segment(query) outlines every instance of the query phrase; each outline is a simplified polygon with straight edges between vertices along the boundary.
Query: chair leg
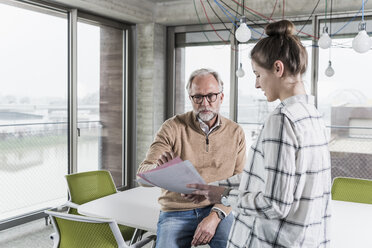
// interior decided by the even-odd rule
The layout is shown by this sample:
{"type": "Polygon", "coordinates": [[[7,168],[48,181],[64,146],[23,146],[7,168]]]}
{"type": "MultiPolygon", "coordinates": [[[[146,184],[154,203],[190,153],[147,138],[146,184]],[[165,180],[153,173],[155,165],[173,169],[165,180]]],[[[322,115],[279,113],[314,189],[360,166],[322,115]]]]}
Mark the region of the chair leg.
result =
{"type": "Polygon", "coordinates": [[[142,237],[145,231],[140,229],[136,229],[134,233],[130,242],[130,245],[133,244],[142,239],[142,237]]]}

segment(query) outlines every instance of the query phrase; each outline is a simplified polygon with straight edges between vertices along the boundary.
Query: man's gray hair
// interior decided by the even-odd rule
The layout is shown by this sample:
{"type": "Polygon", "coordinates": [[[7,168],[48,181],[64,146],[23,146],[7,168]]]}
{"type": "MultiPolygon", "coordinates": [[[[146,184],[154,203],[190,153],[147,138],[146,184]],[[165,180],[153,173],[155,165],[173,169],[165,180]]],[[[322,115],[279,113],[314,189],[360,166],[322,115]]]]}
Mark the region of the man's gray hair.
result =
{"type": "Polygon", "coordinates": [[[186,88],[189,94],[190,94],[192,81],[193,81],[195,77],[209,75],[209,74],[213,75],[216,80],[217,80],[220,91],[221,93],[223,90],[223,82],[217,72],[211,69],[203,68],[196,70],[195,71],[191,73],[190,77],[186,86],[186,88]]]}

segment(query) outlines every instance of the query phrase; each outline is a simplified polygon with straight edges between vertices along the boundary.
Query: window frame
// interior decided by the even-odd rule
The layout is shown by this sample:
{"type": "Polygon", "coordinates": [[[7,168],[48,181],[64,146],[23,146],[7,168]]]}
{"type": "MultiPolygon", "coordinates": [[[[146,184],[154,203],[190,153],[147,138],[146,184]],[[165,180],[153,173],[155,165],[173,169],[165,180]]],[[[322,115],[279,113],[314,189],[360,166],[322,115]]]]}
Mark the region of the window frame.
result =
{"type": "MultiPolygon", "coordinates": [[[[136,76],[136,69],[135,65],[136,57],[136,46],[135,39],[136,29],[134,23],[129,23],[85,12],[75,8],[71,8],[58,4],[36,0],[27,0],[23,1],[17,0],[1,0],[4,4],[45,14],[60,15],[67,19],[68,53],[68,59],[67,63],[68,71],[66,86],[67,86],[68,98],[67,108],[68,112],[68,143],[67,141],[68,159],[67,170],[69,174],[76,172],[77,166],[77,73],[77,21],[85,20],[92,23],[117,28],[123,30],[123,94],[123,127],[122,148],[123,186],[118,188],[118,190],[124,190],[132,187],[135,183],[133,180],[135,173],[135,168],[131,168],[134,163],[136,155],[135,142],[136,138],[135,127],[135,96],[136,89],[135,84],[136,76]]],[[[0,221],[0,231],[22,224],[48,216],[43,211],[47,209],[40,209],[35,211],[0,221]]]]}

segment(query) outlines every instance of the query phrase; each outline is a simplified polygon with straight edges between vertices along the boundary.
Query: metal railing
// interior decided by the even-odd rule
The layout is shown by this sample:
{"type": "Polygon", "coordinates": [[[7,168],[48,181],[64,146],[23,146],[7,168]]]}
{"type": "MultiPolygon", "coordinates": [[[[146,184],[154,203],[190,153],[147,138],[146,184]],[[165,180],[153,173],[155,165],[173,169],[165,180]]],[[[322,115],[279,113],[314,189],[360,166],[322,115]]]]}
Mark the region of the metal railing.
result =
{"type": "MultiPolygon", "coordinates": [[[[0,214],[0,226],[6,222],[15,220],[27,216],[31,213],[35,213],[43,209],[52,207],[64,203],[67,199],[67,188],[63,176],[67,174],[68,168],[68,149],[67,122],[46,122],[36,123],[29,123],[5,124],[0,125],[0,197],[1,201],[0,214]]],[[[91,159],[93,158],[96,163],[100,163],[101,137],[102,126],[100,121],[83,121],[78,123],[81,135],[78,141],[79,154],[82,158],[87,157],[91,159]]]]}
{"type": "MultiPolygon", "coordinates": [[[[372,179],[372,127],[350,126],[327,126],[330,137],[329,149],[331,154],[332,178],[337,177],[350,177],[357,178],[372,179]]],[[[247,147],[256,140],[256,138],[262,127],[262,123],[247,122],[239,123],[243,128],[246,134],[247,147]]]]}

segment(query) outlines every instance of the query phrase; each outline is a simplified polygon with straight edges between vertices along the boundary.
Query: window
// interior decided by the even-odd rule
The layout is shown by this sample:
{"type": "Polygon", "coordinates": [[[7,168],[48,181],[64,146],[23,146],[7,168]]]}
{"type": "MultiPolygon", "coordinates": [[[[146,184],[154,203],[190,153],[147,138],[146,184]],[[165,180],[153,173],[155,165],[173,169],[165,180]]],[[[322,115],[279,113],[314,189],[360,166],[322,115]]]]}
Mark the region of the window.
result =
{"type": "MultiPolygon", "coordinates": [[[[47,7],[5,0],[0,2],[0,21],[7,24],[0,27],[0,147],[1,151],[0,170],[0,230],[22,222],[23,217],[30,219],[40,217],[43,209],[54,207],[65,203],[67,199],[67,186],[64,177],[69,171],[69,161],[77,160],[77,172],[101,169],[109,170],[112,174],[117,187],[126,186],[127,175],[124,166],[124,102],[126,48],[126,25],[121,23],[78,12],[78,22],[71,25],[77,25],[77,46],[72,49],[77,51],[77,82],[71,82],[78,87],[76,93],[72,87],[73,94],[69,95],[69,80],[71,76],[69,68],[69,59],[74,60],[74,55],[69,55],[69,37],[69,27],[68,11],[52,6],[47,7]],[[76,144],[68,138],[71,133],[69,126],[73,121],[69,113],[77,113],[78,136],[76,144]],[[69,112],[68,105],[77,92],[77,106],[72,104],[76,109],[71,108],[69,112]],[[78,147],[77,159],[69,151],[70,147],[78,147]]],[[[72,11],[70,16],[75,15],[76,11],[72,11]]]]}
{"type": "Polygon", "coordinates": [[[125,186],[124,180],[125,176],[123,167],[124,155],[123,119],[124,87],[123,79],[124,37],[125,32],[121,29],[98,24],[92,22],[88,20],[80,18],[78,24],[78,125],[79,132],[78,143],[78,162],[77,166],[79,172],[92,170],[105,169],[110,171],[117,186],[125,186]]]}
{"type": "MultiPolygon", "coordinates": [[[[192,110],[192,106],[189,97],[188,93],[185,88],[188,80],[193,71],[202,68],[207,68],[212,69],[218,72],[224,84],[224,99],[220,111],[222,115],[228,118],[230,109],[230,82],[231,78],[230,74],[231,62],[231,48],[230,43],[231,33],[225,30],[219,30],[218,35],[214,32],[210,31],[204,32],[198,32],[191,28],[187,33],[182,29],[180,33],[176,31],[175,40],[176,38],[175,51],[175,114],[180,114],[192,110]]],[[[222,28],[218,25],[215,25],[215,28],[222,28]]],[[[199,25],[196,29],[200,29],[199,25]]]]}
{"type": "MultiPolygon", "coordinates": [[[[245,73],[244,77],[238,79],[238,103],[237,107],[238,113],[238,123],[244,128],[247,145],[250,145],[256,138],[268,114],[273,111],[280,102],[279,100],[272,102],[267,102],[266,98],[261,90],[255,88],[256,77],[252,70],[251,64],[250,53],[255,44],[249,43],[251,44],[244,44],[240,45],[240,63],[242,63],[245,73]]],[[[302,42],[308,53],[308,68],[306,73],[303,77],[305,87],[308,94],[311,94],[310,88],[311,82],[311,48],[311,41],[303,39],[302,42]]]]}
{"type": "MultiPolygon", "coordinates": [[[[372,179],[372,130],[371,126],[372,120],[372,89],[370,81],[370,62],[372,58],[371,52],[360,54],[356,52],[352,49],[352,41],[356,33],[349,35],[351,38],[343,37],[333,37],[333,46],[331,50],[326,50],[320,49],[319,54],[318,106],[326,121],[329,127],[331,140],[330,145],[332,168],[332,177],[342,176],[348,177],[372,179]],[[326,77],[325,72],[329,60],[331,60],[335,74],[331,77],[326,77]]],[[[350,28],[345,31],[346,32],[358,30],[354,22],[354,29],[350,28]]],[[[335,23],[336,27],[341,24],[335,23]]]]}
{"type": "Polygon", "coordinates": [[[47,10],[36,10],[31,7],[25,8],[0,3],[0,22],[5,24],[0,28],[0,100],[1,104],[0,117],[0,148],[1,152],[0,167],[0,197],[1,201],[0,216],[0,222],[30,212],[64,203],[67,197],[67,190],[64,176],[68,171],[67,95],[68,59],[67,17],[66,13],[47,10]]]}
{"type": "MultiPolygon", "coordinates": [[[[224,99],[220,110],[220,114],[228,118],[229,116],[230,83],[230,55],[231,49],[230,45],[215,45],[213,46],[204,46],[186,47],[185,50],[185,78],[184,76],[185,87],[192,72],[198,69],[203,68],[209,68],[214,70],[219,73],[221,78],[224,83],[224,99]]],[[[184,109],[181,113],[192,110],[192,107],[187,90],[184,90],[184,103],[185,101],[184,109]]]]}

